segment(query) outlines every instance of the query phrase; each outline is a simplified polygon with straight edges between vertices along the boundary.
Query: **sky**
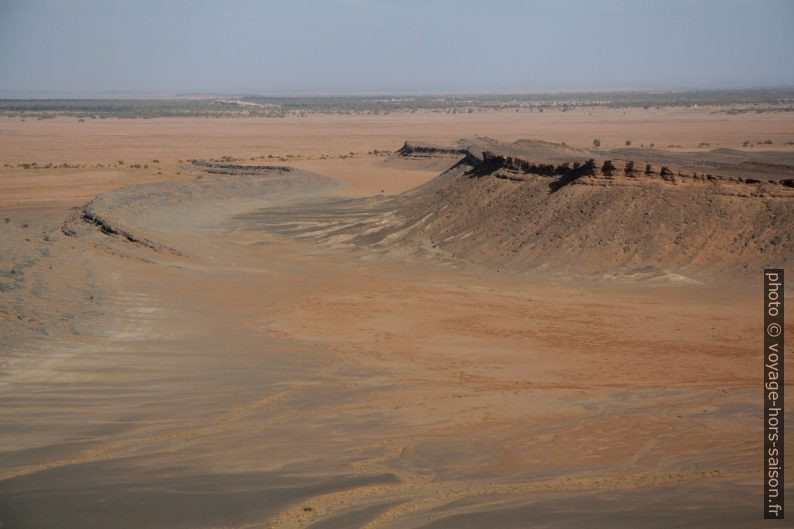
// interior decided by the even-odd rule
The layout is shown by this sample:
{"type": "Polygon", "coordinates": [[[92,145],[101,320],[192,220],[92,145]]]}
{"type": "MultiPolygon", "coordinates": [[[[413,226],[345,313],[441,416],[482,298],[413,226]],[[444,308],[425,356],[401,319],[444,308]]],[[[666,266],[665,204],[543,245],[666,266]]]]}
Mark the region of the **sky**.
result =
{"type": "Polygon", "coordinates": [[[485,93],[511,92],[781,87],[794,87],[794,0],[482,0],[0,0],[0,94],[63,95],[221,93],[287,95],[336,94],[485,93]]]}

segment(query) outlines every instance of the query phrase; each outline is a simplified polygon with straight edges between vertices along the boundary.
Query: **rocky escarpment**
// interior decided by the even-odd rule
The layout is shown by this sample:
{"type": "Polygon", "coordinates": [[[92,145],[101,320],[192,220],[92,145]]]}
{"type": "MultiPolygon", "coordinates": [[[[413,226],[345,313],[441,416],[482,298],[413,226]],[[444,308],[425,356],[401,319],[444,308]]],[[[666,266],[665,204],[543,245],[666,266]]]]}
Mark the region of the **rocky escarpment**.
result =
{"type": "Polygon", "coordinates": [[[658,165],[644,161],[637,161],[629,159],[597,159],[591,158],[584,161],[569,161],[557,163],[546,163],[518,157],[502,155],[487,151],[482,154],[482,161],[474,164],[468,174],[480,176],[493,174],[499,177],[517,180],[522,180],[515,175],[534,175],[559,178],[557,188],[587,176],[595,177],[599,176],[611,178],[627,178],[631,179],[643,177],[650,178],[657,177],[668,182],[675,183],[681,180],[700,181],[707,182],[722,181],[741,184],[755,185],[764,184],[794,188],[794,178],[773,178],[757,177],[750,168],[746,169],[748,176],[721,175],[680,168],[675,166],[658,165]]]}
{"type": "Polygon", "coordinates": [[[406,141],[403,146],[384,162],[391,166],[413,169],[433,170],[441,172],[458,163],[475,164],[482,160],[480,153],[470,145],[465,144],[449,146],[440,146],[406,141]]]}
{"type": "Polygon", "coordinates": [[[451,156],[464,157],[470,155],[470,150],[465,147],[437,146],[406,141],[402,147],[398,150],[398,154],[402,156],[451,156]]]}
{"type": "Polygon", "coordinates": [[[751,170],[740,176],[691,171],[692,160],[678,166],[657,164],[642,158],[596,157],[596,153],[539,141],[531,144],[491,145],[479,155],[463,156],[456,165],[424,185],[373,206],[371,202],[323,204],[322,216],[311,210],[266,209],[250,219],[253,225],[338,246],[366,247],[389,253],[427,255],[453,263],[472,263],[502,270],[609,276],[619,275],[684,276],[708,282],[717,277],[746,277],[770,266],[786,266],[794,262],[794,238],[788,229],[794,222],[794,189],[788,179],[762,178],[751,170]]]}
{"type": "Polygon", "coordinates": [[[71,237],[76,237],[83,233],[85,225],[93,226],[106,235],[122,238],[127,241],[159,252],[164,251],[176,255],[183,255],[180,251],[147,236],[128,226],[108,212],[102,213],[102,203],[95,200],[90,202],[79,209],[65,220],[61,228],[62,233],[71,237]]]}
{"type": "Polygon", "coordinates": [[[255,165],[242,165],[230,163],[204,160],[191,160],[189,164],[186,168],[203,172],[210,174],[229,175],[265,175],[282,174],[289,173],[295,169],[287,166],[255,165]]]}

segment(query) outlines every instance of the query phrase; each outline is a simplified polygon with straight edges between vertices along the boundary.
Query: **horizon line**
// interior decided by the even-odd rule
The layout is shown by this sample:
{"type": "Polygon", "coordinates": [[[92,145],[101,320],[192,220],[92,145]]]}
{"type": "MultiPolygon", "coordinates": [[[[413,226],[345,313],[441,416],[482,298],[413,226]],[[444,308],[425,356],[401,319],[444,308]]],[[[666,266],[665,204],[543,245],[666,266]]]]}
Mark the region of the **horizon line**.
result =
{"type": "Polygon", "coordinates": [[[111,89],[93,92],[64,91],[56,90],[0,90],[0,99],[63,100],[94,99],[178,99],[232,97],[253,97],[287,99],[315,98],[320,97],[339,98],[352,97],[413,97],[417,98],[436,97],[530,96],[605,94],[666,94],[707,92],[733,92],[794,91],[794,84],[762,85],[751,87],[726,86],[722,87],[638,88],[600,88],[545,90],[504,90],[482,91],[329,91],[308,92],[299,90],[286,92],[230,91],[149,91],[111,89]]]}

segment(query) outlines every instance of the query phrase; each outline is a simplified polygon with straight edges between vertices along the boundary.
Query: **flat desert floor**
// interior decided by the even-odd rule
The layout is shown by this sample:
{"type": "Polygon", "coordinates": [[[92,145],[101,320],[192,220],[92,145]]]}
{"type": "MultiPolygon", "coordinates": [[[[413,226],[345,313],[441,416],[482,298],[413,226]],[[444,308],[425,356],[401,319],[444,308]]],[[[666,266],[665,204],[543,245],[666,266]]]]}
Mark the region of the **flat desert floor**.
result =
{"type": "Polygon", "coordinates": [[[637,528],[743,528],[785,526],[762,519],[761,275],[748,283],[654,284],[537,277],[447,265],[416,256],[385,256],[315,244],[265,231],[250,221],[252,212],[273,205],[309,204],[327,198],[399,194],[437,176],[436,168],[387,165],[384,158],[408,139],[448,144],[463,136],[486,136],[506,142],[529,137],[587,147],[597,137],[605,148],[639,144],[736,147],[772,139],[777,147],[794,140],[794,122],[787,113],[730,115],[693,110],[606,110],[534,113],[493,112],[451,115],[423,112],[377,116],[317,116],[278,119],[0,120],[0,519],[3,527],[118,528],[637,528]],[[194,173],[185,161],[225,157],[243,164],[287,165],[299,169],[305,184],[275,188],[194,173]],[[136,242],[86,226],[73,232],[75,210],[101,193],[119,224],[145,236],[136,242]]]}

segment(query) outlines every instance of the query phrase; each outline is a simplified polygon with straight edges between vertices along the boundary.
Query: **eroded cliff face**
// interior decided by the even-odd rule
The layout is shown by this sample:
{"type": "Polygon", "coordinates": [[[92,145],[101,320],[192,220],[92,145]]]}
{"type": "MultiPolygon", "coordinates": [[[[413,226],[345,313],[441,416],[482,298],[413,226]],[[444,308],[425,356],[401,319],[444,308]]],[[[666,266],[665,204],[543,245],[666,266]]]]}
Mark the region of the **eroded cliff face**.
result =
{"type": "Polygon", "coordinates": [[[722,181],[742,184],[757,185],[761,184],[794,188],[794,178],[786,178],[788,171],[782,170],[777,178],[765,178],[748,168],[746,171],[748,176],[723,175],[674,166],[660,165],[641,160],[621,159],[600,159],[590,158],[584,161],[576,160],[557,163],[545,163],[541,161],[497,154],[489,151],[484,151],[481,162],[473,164],[471,174],[481,175],[490,174],[504,175],[508,173],[519,174],[528,174],[566,179],[570,182],[585,176],[625,178],[656,177],[675,184],[680,179],[690,179],[694,181],[722,181]]]}
{"type": "Polygon", "coordinates": [[[442,146],[436,146],[432,145],[406,141],[401,149],[398,150],[398,154],[402,156],[445,156],[449,155],[456,156],[465,156],[469,155],[469,149],[464,147],[442,146]]]}
{"type": "Polygon", "coordinates": [[[458,163],[476,164],[482,161],[481,156],[469,145],[440,146],[416,142],[406,141],[403,146],[394,153],[386,162],[390,166],[401,168],[426,169],[441,172],[458,163]]]}
{"type": "MultiPolygon", "coordinates": [[[[595,158],[594,152],[541,142],[532,145],[539,153],[517,153],[514,145],[493,145],[491,150],[459,152],[459,162],[430,182],[394,198],[358,204],[347,201],[335,211],[333,204],[324,204],[323,222],[301,231],[298,235],[334,245],[365,247],[399,255],[422,254],[450,262],[469,263],[506,270],[601,275],[681,275],[703,281],[751,275],[766,266],[784,266],[794,262],[794,241],[787,227],[794,223],[794,188],[789,178],[763,177],[749,169],[744,177],[697,171],[690,167],[709,166],[701,161],[683,160],[681,165],[661,165],[645,159],[595,158]]],[[[297,233],[288,222],[291,215],[310,216],[312,212],[263,212],[258,219],[262,224],[286,234],[297,233]]],[[[409,157],[420,151],[426,156],[447,155],[451,149],[409,149],[409,157]]],[[[714,165],[731,171],[741,166],[714,165]]]]}

